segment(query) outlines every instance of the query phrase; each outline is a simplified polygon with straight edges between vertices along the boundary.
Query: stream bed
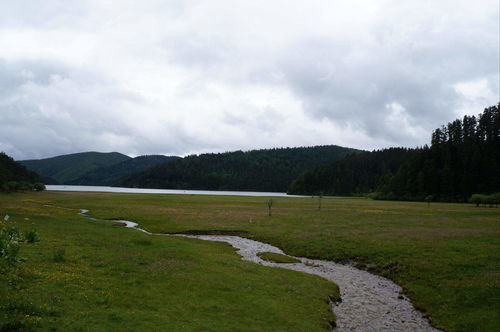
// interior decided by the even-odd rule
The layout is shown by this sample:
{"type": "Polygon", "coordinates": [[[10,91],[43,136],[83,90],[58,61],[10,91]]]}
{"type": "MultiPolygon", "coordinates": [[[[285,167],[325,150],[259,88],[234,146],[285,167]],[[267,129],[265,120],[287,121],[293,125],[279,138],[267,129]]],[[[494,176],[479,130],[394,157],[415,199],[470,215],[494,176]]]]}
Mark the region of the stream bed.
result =
{"type": "MultiPolygon", "coordinates": [[[[264,252],[272,252],[286,255],[278,248],[271,245],[253,240],[231,235],[195,235],[151,233],[139,227],[135,222],[123,220],[112,220],[124,224],[127,228],[132,228],[150,235],[159,236],[175,236],[227,243],[236,249],[238,254],[245,260],[266,266],[283,268],[319,276],[339,285],[342,301],[338,303],[331,303],[332,309],[336,317],[336,327],[332,330],[337,332],[350,331],[441,331],[432,327],[426,319],[413,306],[407,297],[401,294],[401,287],[390,280],[350,266],[322,260],[317,260],[300,257],[289,256],[298,259],[301,263],[276,263],[263,260],[256,254],[264,252]]],[[[88,210],[81,210],[81,215],[92,220],[97,220],[88,215],[88,210]]]]}

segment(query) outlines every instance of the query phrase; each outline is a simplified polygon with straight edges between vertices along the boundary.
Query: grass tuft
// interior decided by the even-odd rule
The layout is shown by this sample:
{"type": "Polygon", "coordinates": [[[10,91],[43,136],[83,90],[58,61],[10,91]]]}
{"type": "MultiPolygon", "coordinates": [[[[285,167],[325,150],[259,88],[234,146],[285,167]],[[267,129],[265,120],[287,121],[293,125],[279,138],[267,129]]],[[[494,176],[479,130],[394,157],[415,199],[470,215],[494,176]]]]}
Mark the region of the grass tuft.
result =
{"type": "Polygon", "coordinates": [[[300,263],[300,260],[299,260],[295,258],[291,257],[281,254],[270,252],[262,252],[257,254],[257,256],[266,261],[277,263],[300,263]]]}
{"type": "Polygon", "coordinates": [[[63,248],[55,248],[52,255],[52,260],[59,263],[67,261],[66,260],[66,250],[63,248]]]}

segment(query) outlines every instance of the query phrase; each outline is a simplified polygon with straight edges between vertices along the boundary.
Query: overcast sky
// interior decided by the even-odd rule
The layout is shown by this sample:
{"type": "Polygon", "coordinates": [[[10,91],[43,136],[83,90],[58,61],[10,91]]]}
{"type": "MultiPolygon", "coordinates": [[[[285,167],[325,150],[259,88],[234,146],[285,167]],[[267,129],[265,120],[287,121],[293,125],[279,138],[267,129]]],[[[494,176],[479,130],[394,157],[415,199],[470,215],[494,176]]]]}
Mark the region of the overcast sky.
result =
{"type": "Polygon", "coordinates": [[[154,154],[184,155],[194,153],[332,144],[369,150],[392,146],[414,147],[429,143],[432,129],[466,114],[476,114],[499,101],[499,0],[346,1],[240,0],[148,0],[136,1],[0,0],[0,149],[16,159],[40,158],[83,151],[118,151],[129,155],[154,154]]]}

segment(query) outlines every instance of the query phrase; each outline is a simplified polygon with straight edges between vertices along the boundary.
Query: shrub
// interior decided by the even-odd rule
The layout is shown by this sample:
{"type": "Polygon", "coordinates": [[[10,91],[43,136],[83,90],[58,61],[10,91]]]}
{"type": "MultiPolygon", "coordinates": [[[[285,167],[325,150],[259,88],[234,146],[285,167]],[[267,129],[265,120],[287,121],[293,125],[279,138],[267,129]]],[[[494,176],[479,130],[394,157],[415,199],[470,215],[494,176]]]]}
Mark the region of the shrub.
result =
{"type": "Polygon", "coordinates": [[[0,191],[3,192],[7,192],[28,191],[42,191],[46,189],[45,184],[44,184],[40,182],[34,183],[30,183],[26,181],[10,181],[2,183],[0,180],[0,191]]]}
{"type": "Polygon", "coordinates": [[[16,263],[26,260],[22,258],[18,258],[19,247],[19,243],[23,241],[21,234],[15,227],[11,226],[0,228],[0,270],[3,270],[14,267],[16,263]]]}
{"type": "Polygon", "coordinates": [[[32,191],[33,189],[33,184],[30,183],[25,181],[22,181],[18,183],[18,187],[17,190],[22,191],[32,191]]]}
{"type": "Polygon", "coordinates": [[[25,238],[28,243],[34,243],[39,241],[39,237],[37,232],[36,230],[32,230],[25,233],[25,238]]]}
{"type": "Polygon", "coordinates": [[[478,194],[474,194],[469,198],[469,202],[477,205],[475,206],[478,207],[479,207],[479,205],[485,202],[485,195],[478,194]]]}
{"type": "Polygon", "coordinates": [[[6,183],[6,187],[7,191],[16,191],[20,188],[20,184],[16,181],[10,181],[6,183]]]}
{"type": "Polygon", "coordinates": [[[473,194],[469,199],[469,202],[472,203],[476,204],[477,208],[480,204],[488,205],[489,207],[493,207],[493,205],[497,206],[500,202],[500,193],[494,193],[490,195],[477,194],[473,194]]]}
{"type": "Polygon", "coordinates": [[[58,248],[54,250],[53,255],[53,261],[56,262],[62,262],[66,261],[66,260],[65,256],[66,252],[64,248],[58,248]]]}
{"type": "Polygon", "coordinates": [[[483,200],[483,204],[487,204],[489,207],[493,207],[493,206],[495,203],[495,199],[493,194],[491,195],[482,195],[484,196],[483,200]]]}
{"type": "Polygon", "coordinates": [[[500,192],[496,192],[498,193],[495,193],[489,196],[492,196],[493,204],[494,202],[495,206],[499,206],[497,205],[500,204],[500,192]]]}
{"type": "Polygon", "coordinates": [[[383,194],[380,192],[372,192],[366,195],[366,197],[367,197],[374,200],[378,200],[383,199],[383,194]]]}
{"type": "Polygon", "coordinates": [[[36,191],[42,191],[46,189],[45,184],[40,182],[38,182],[33,185],[33,189],[36,191]]]}

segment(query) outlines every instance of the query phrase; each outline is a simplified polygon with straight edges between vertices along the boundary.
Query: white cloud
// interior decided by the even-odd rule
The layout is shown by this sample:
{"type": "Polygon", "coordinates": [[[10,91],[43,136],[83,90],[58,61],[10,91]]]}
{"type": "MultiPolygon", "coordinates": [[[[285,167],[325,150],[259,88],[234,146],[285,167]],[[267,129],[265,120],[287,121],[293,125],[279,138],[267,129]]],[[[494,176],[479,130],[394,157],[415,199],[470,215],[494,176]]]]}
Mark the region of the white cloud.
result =
{"type": "Polygon", "coordinates": [[[119,151],[133,155],[148,153],[178,154],[285,146],[335,144],[368,149],[397,145],[414,146],[427,143],[432,129],[467,112],[479,113],[483,108],[498,102],[498,30],[499,10],[497,1],[349,1],[141,1],[50,1],[23,1],[0,3],[0,148],[18,159],[43,157],[86,150],[119,151]]]}

